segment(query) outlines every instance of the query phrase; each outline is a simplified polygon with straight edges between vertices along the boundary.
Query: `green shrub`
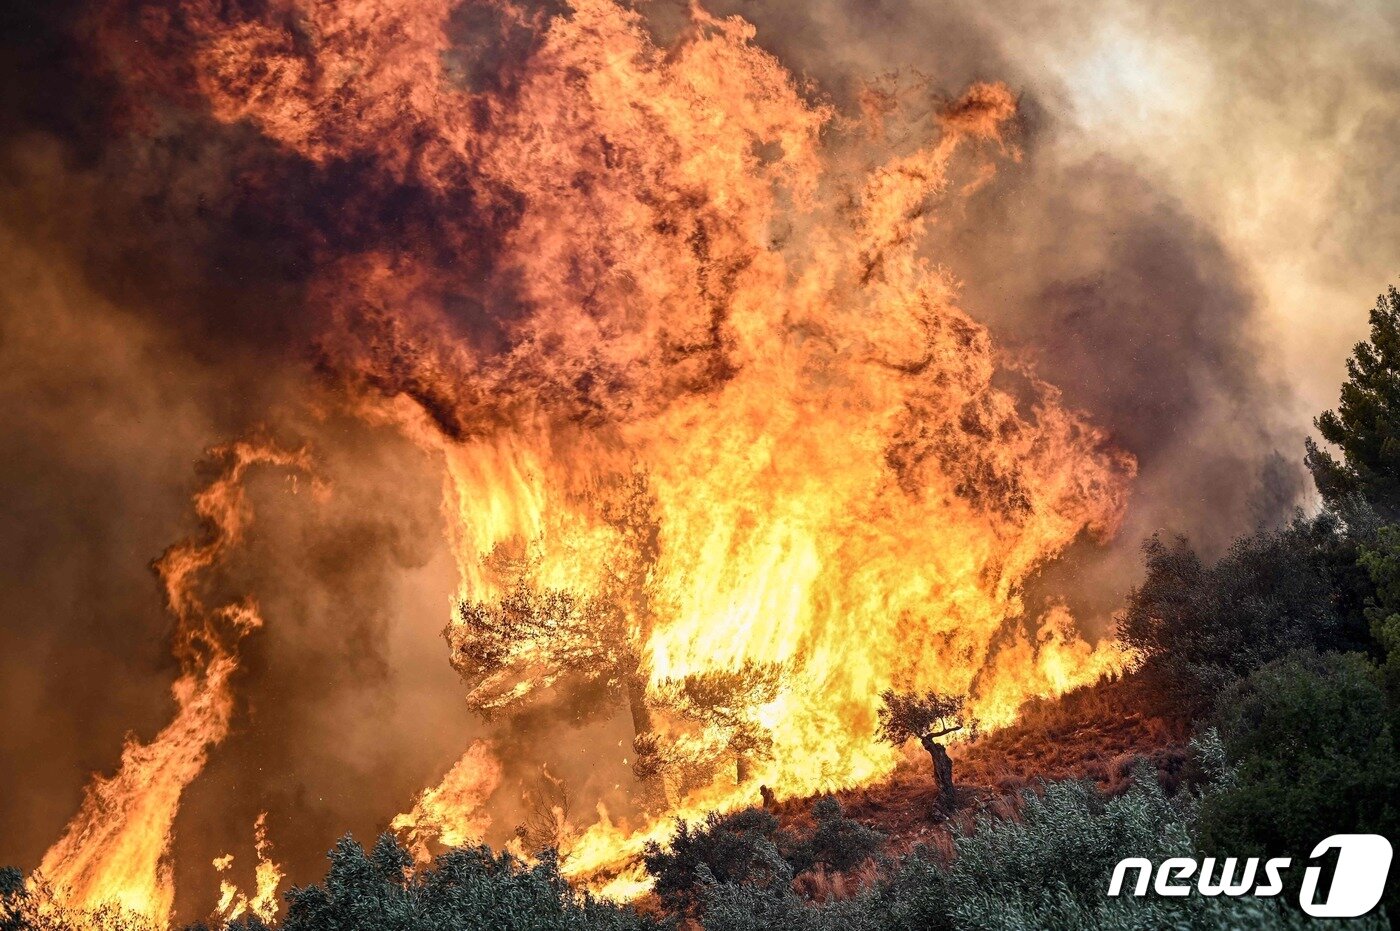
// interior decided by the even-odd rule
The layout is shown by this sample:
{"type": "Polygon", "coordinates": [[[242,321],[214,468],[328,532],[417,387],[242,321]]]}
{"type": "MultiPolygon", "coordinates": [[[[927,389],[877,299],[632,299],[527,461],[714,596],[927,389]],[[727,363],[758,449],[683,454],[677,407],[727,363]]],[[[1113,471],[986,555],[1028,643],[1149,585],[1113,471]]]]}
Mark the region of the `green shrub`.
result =
{"type": "MultiPolygon", "coordinates": [[[[708,882],[702,885],[705,931],[959,931],[1037,931],[1041,929],[1100,929],[1106,931],[1171,929],[1230,930],[1326,927],[1280,899],[1106,896],[1114,865],[1125,856],[1145,856],[1157,863],[1169,857],[1194,855],[1191,826],[1198,806],[1194,798],[1168,799],[1151,776],[1141,772],[1124,795],[1107,799],[1089,783],[1060,782],[1025,795],[1019,822],[981,816],[974,830],[955,839],[956,856],[947,864],[915,854],[905,858],[889,880],[844,902],[809,903],[794,893],[789,883],[743,884],[708,882]]],[[[1208,737],[1198,745],[1201,769],[1230,785],[1229,774],[1220,772],[1220,745],[1208,737]]],[[[1345,923],[1359,930],[1389,927],[1381,916],[1345,923]]]]}
{"type": "Polygon", "coordinates": [[[639,931],[656,926],[627,907],[600,902],[573,891],[559,874],[554,858],[547,856],[534,866],[526,866],[507,853],[496,854],[486,847],[457,849],[439,858],[432,869],[409,870],[410,856],[386,833],[369,854],[347,837],[330,852],[331,867],[323,884],[289,890],[287,915],[277,926],[280,931],[510,931],[639,931]]]}
{"type": "Polygon", "coordinates": [[[643,863],[654,879],[654,890],[666,906],[677,911],[692,911],[699,902],[702,884],[759,885],[791,881],[793,870],[783,854],[790,854],[797,845],[797,839],[782,830],[776,818],[765,810],[752,808],[728,814],[711,813],[703,822],[693,825],[680,819],[668,844],[648,843],[643,863]]]}
{"type": "Polygon", "coordinates": [[[1235,680],[1270,661],[1298,649],[1335,650],[1365,649],[1370,641],[1362,606],[1371,588],[1364,569],[1357,565],[1358,546],[1338,517],[1326,512],[1309,519],[1299,518],[1285,528],[1242,537],[1215,564],[1205,564],[1183,538],[1169,544],[1155,537],[1145,544],[1146,574],[1143,583],[1130,593],[1120,628],[1121,639],[1146,655],[1145,674],[1156,679],[1187,715],[1208,714],[1212,701],[1235,680]]]}
{"type": "Polygon", "coordinates": [[[886,836],[844,816],[840,802],[830,795],[817,800],[811,809],[815,825],[809,836],[801,837],[781,829],[777,818],[763,809],[749,809],[725,815],[712,814],[699,824],[678,823],[668,845],[648,844],[643,863],[655,880],[654,889],[665,905],[679,912],[691,912],[702,903],[702,890],[715,886],[775,888],[790,883],[794,875],[818,867],[847,872],[868,860],[878,859],[886,836]]]}
{"type": "MultiPolygon", "coordinates": [[[[1207,795],[1202,804],[1199,837],[1203,851],[1238,856],[1287,856],[1305,860],[1317,842],[1335,833],[1358,832],[1400,837],[1400,761],[1390,729],[1386,702],[1375,667],[1362,655],[1300,653],[1270,663],[1231,688],[1220,704],[1219,727],[1234,773],[1233,783],[1207,795]]],[[[1392,879],[1386,901],[1391,909],[1396,905],[1396,882],[1392,879]]]]}
{"type": "Polygon", "coordinates": [[[835,797],[827,796],[816,801],[812,807],[812,815],[816,825],[810,836],[803,841],[800,859],[789,857],[796,872],[815,866],[821,866],[831,870],[846,871],[856,868],[867,860],[879,860],[886,839],[885,835],[844,816],[841,804],[835,797]]]}

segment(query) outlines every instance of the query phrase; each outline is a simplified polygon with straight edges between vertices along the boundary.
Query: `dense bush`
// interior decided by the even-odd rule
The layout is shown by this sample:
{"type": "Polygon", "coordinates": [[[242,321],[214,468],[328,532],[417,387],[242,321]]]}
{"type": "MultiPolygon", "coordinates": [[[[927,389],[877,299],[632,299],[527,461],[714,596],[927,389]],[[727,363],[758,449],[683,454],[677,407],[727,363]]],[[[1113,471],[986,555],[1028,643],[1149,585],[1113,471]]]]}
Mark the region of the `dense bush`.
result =
{"type": "Polygon", "coordinates": [[[810,836],[803,841],[791,859],[797,872],[816,866],[838,871],[850,870],[871,859],[878,859],[885,840],[885,835],[844,816],[840,803],[836,798],[828,796],[818,800],[811,809],[815,827],[810,836]]]}
{"type": "Polygon", "coordinates": [[[665,905],[677,911],[691,911],[701,902],[703,889],[713,886],[773,888],[786,887],[795,875],[818,866],[840,871],[849,870],[879,855],[885,836],[844,816],[839,800],[825,796],[812,806],[814,829],[805,837],[782,830],[777,819],[766,810],[749,809],[726,815],[712,814],[701,824],[678,823],[668,845],[649,844],[643,861],[655,881],[655,890],[665,905]]]}
{"type": "Polygon", "coordinates": [[[1356,549],[1340,519],[1327,511],[1311,519],[1297,518],[1287,527],[1238,539],[1221,559],[1208,566],[1182,538],[1169,544],[1155,537],[1145,544],[1146,572],[1144,582],[1130,593],[1120,628],[1120,637],[1147,657],[1146,671],[1182,700],[1184,714],[1205,713],[1212,697],[1233,680],[1282,655],[1298,649],[1364,649],[1368,640],[1362,605],[1365,596],[1364,571],[1356,566],[1356,549]]]}
{"type": "MultiPolygon", "coordinates": [[[[1400,838],[1400,760],[1388,719],[1386,702],[1375,667],[1362,655],[1298,653],[1268,664],[1232,687],[1220,704],[1219,727],[1234,774],[1233,783],[1207,795],[1202,806],[1199,835],[1203,851],[1238,856],[1290,856],[1297,862],[1306,858],[1315,844],[1331,834],[1345,832],[1375,833],[1400,838]]],[[[1394,879],[1386,902],[1396,903],[1394,879]]]]}
{"type": "Polygon", "coordinates": [[[782,829],[774,816],[761,809],[749,809],[729,814],[711,813],[704,822],[695,825],[679,820],[668,844],[648,843],[643,863],[654,879],[654,889],[665,905],[676,910],[689,910],[697,904],[702,884],[712,882],[733,885],[765,885],[791,879],[792,868],[783,855],[795,847],[796,839],[782,829]]]}
{"type": "MultiPolygon", "coordinates": [[[[630,908],[595,900],[570,888],[560,875],[551,856],[530,867],[505,853],[495,854],[486,847],[455,850],[439,858],[431,869],[410,870],[411,857],[387,834],[368,852],[347,837],[330,852],[330,867],[323,883],[289,890],[286,915],[274,925],[280,931],[645,931],[661,926],[630,908]]],[[[142,923],[110,909],[94,913],[77,913],[54,907],[38,908],[39,900],[28,895],[12,870],[0,872],[0,927],[6,931],[155,931],[142,923]]],[[[226,931],[267,931],[268,926],[255,917],[229,922],[226,931]]],[[[206,931],[203,924],[192,926],[190,931],[206,931]]]]}
{"type": "MultiPolygon", "coordinates": [[[[528,867],[508,854],[496,854],[486,848],[455,850],[439,858],[431,869],[409,870],[410,856],[387,834],[368,853],[347,837],[330,852],[330,867],[323,883],[288,891],[286,916],[274,925],[280,931],[644,931],[660,926],[628,907],[597,901],[572,890],[559,874],[552,857],[528,867]]],[[[12,870],[0,872],[0,929],[7,931],[154,931],[147,926],[111,909],[95,913],[74,913],[55,908],[38,909],[38,900],[28,895],[12,870]]],[[[267,926],[254,917],[227,924],[228,931],[267,931],[267,926]]]]}
{"type": "MultiPolygon", "coordinates": [[[[1141,855],[1159,862],[1167,857],[1193,855],[1192,826],[1197,804],[1193,798],[1168,799],[1150,775],[1140,774],[1126,794],[1108,799],[1088,783],[1058,782],[1025,796],[1019,822],[982,816],[975,830],[955,839],[955,856],[947,864],[915,854],[905,858],[891,879],[844,902],[808,903],[785,883],[751,884],[708,883],[702,890],[706,931],[933,931],[975,928],[981,931],[1033,931],[1037,929],[1220,929],[1307,928],[1325,926],[1277,899],[1106,897],[1114,864],[1127,855],[1141,855]]],[[[1356,929],[1389,927],[1382,917],[1346,923],[1356,929]]],[[[1203,760],[1206,769],[1218,768],[1218,760],[1203,760]]]]}
{"type": "MultiPolygon", "coordinates": [[[[459,931],[639,931],[656,926],[632,909],[598,901],[573,891],[559,874],[554,859],[547,857],[534,866],[526,866],[508,854],[497,854],[484,847],[455,850],[439,858],[432,869],[409,870],[410,856],[387,834],[367,853],[348,837],[337,844],[330,854],[331,865],[324,883],[291,890],[287,895],[288,909],[278,931],[459,931]]],[[[254,919],[231,928],[261,931],[262,924],[254,919]]]]}
{"type": "MultiPolygon", "coordinates": [[[[889,867],[885,879],[844,901],[811,902],[794,892],[793,846],[785,858],[777,843],[790,840],[767,812],[746,812],[675,832],[682,849],[663,848],[672,857],[656,865],[685,894],[672,901],[697,904],[705,931],[936,931],[974,928],[989,931],[1031,931],[1050,928],[1115,930],[1172,928],[1209,930],[1320,927],[1283,899],[1105,896],[1114,865],[1126,855],[1144,856],[1156,862],[1197,852],[1194,836],[1198,812],[1211,810],[1215,792],[1231,793],[1240,785],[1238,774],[1223,770],[1225,749],[1208,735],[1197,746],[1198,766],[1214,787],[1201,800],[1187,793],[1168,799],[1151,772],[1139,771],[1126,794],[1108,798],[1089,783],[1060,781],[1024,795],[1018,821],[980,815],[974,828],[954,838],[954,856],[946,861],[917,851],[889,867]]],[[[433,869],[408,872],[405,852],[385,837],[368,853],[347,839],[332,850],[330,871],[322,884],[291,890],[287,915],[275,926],[280,931],[633,931],[667,927],[628,908],[596,902],[569,890],[549,857],[532,868],[483,848],[456,851],[439,859],[433,869]]],[[[1390,927],[1382,915],[1345,923],[1357,931],[1390,927]]],[[[841,824],[839,806],[825,805],[817,825],[841,824]]],[[[264,931],[255,919],[231,925],[229,931],[264,931]]],[[[96,931],[79,925],[62,925],[60,931],[96,931]]],[[[4,928],[27,931],[35,926],[20,924],[4,928]]]]}

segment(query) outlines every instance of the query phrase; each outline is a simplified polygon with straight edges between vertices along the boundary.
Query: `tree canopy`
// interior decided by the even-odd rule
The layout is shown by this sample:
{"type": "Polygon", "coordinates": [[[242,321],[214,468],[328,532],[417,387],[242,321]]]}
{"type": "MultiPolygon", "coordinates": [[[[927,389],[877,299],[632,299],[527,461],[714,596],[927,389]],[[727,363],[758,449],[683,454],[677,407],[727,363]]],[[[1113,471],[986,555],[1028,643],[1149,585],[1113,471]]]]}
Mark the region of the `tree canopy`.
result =
{"type": "Polygon", "coordinates": [[[1322,438],[1340,449],[1342,460],[1309,442],[1308,463],[1319,491],[1327,503],[1337,506],[1350,497],[1361,496],[1389,517],[1400,517],[1400,292],[1392,285],[1380,296],[1370,314],[1370,339],[1357,344],[1347,364],[1348,379],[1342,386],[1338,408],[1321,414],[1314,422],[1322,438]]]}
{"type": "Polygon", "coordinates": [[[881,694],[883,705],[878,713],[878,738],[898,747],[910,739],[935,739],[973,727],[975,723],[965,710],[966,696],[935,691],[902,693],[888,688],[881,694]]]}

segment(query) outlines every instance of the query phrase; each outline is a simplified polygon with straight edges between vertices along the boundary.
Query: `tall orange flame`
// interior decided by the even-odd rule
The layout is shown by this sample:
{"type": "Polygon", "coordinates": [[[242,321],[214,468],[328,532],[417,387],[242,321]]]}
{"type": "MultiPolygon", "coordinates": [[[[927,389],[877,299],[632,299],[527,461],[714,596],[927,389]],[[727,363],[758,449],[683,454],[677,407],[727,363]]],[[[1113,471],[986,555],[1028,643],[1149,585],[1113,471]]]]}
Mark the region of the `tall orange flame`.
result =
{"type": "MultiPolygon", "coordinates": [[[[873,742],[879,692],[890,686],[967,693],[974,712],[991,727],[1013,720],[1022,702],[1091,680],[1121,661],[1116,646],[1084,642],[1064,607],[1027,617],[1022,585],[1077,537],[1114,534],[1136,466],[1026,368],[998,357],[987,331],[957,306],[955,279],[920,250],[937,202],[974,193],[1015,150],[1005,137],[1016,101],[1002,84],[977,84],[922,125],[916,143],[892,146],[881,122],[903,117],[874,107],[873,125],[844,120],[756,45],[750,24],[691,7],[691,27],[670,49],[656,46],[637,12],[612,0],[570,0],[555,17],[505,0],[286,0],[235,14],[212,0],[184,0],[179,16],[112,16],[108,29],[144,31],[121,47],[132,72],[230,122],[243,121],[329,177],[350,176],[342,235],[326,237],[312,305],[331,322],[320,344],[323,366],[351,386],[366,413],[398,415],[446,463],[448,523],[462,584],[447,638],[477,708],[502,714],[578,677],[606,680],[632,712],[646,814],[641,826],[616,826],[604,812],[565,851],[571,875],[615,877],[613,892],[630,888],[625,864],[676,815],[749,802],[760,783],[789,795],[870,781],[891,771],[897,753],[873,742]],[[364,219],[392,216],[394,235],[369,235],[364,219]]],[[[475,832],[499,765],[481,744],[397,823],[402,829],[452,843],[475,832]]],[[[151,822],[165,835],[175,800],[227,723],[227,695],[213,649],[190,667],[182,710],[205,693],[214,706],[168,742],[190,750],[151,822]]],[[[45,863],[78,863],[82,819],[45,863]]],[[[131,869],[156,872],[164,845],[148,841],[131,869]]]]}
{"type": "Polygon", "coordinates": [[[453,847],[467,846],[480,843],[490,821],[483,809],[487,800],[500,784],[502,772],[489,743],[480,741],[474,743],[437,786],[423,790],[410,811],[398,815],[391,821],[391,827],[405,836],[410,848],[420,861],[430,859],[430,843],[438,843],[453,847]]]}
{"type": "MultiPolygon", "coordinates": [[[[254,887],[251,895],[240,890],[236,884],[224,878],[220,884],[220,899],[214,911],[218,919],[225,922],[234,920],[250,913],[264,922],[272,922],[278,910],[277,893],[285,874],[280,865],[271,859],[271,844],[267,836],[266,819],[268,815],[264,811],[255,820],[254,827],[256,864],[254,874],[254,887]]],[[[226,854],[212,861],[217,872],[224,873],[233,866],[233,854],[226,854]]]]}
{"type": "Polygon", "coordinates": [[[194,508],[207,532],[204,540],[187,540],[171,546],[153,565],[162,582],[167,606],[176,620],[173,650],[182,670],[171,689],[177,708],[174,719],[148,744],[128,737],[115,775],[95,778],[61,839],[46,852],[38,872],[65,906],[86,911],[110,904],[162,927],[169,921],[175,892],[168,857],[172,827],[183,792],[204,768],[209,750],[227,735],[233,707],[230,679],[238,668],[238,642],[263,623],[252,598],[209,610],[199,596],[201,573],[216,565],[245,532],[250,514],[242,489],[246,470],[257,463],[306,469],[306,453],[284,451],[267,444],[242,441],[211,449],[211,457],[224,463],[223,473],[194,497],[194,508]]]}

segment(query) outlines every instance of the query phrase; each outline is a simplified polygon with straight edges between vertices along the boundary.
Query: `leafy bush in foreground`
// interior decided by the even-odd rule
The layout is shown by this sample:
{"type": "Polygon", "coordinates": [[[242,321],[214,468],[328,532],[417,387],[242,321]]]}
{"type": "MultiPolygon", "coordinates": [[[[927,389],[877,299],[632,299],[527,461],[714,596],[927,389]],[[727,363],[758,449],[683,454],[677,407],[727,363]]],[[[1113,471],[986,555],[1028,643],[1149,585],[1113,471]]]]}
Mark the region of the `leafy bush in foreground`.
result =
{"type": "Polygon", "coordinates": [[[697,904],[702,884],[761,885],[791,880],[792,870],[782,854],[795,846],[797,840],[782,829],[774,815],[761,809],[748,809],[728,814],[711,813],[705,821],[694,825],[679,820],[668,844],[648,843],[643,860],[645,867],[654,878],[654,890],[668,908],[678,911],[690,910],[697,904]]]}
{"type": "MultiPolygon", "coordinates": [[[[1317,842],[1333,833],[1354,832],[1400,836],[1400,759],[1387,716],[1387,704],[1376,667],[1361,655],[1303,652],[1272,662],[1232,687],[1220,704],[1219,727],[1235,776],[1233,783],[1207,795],[1203,802],[1198,840],[1204,852],[1243,856],[1289,856],[1297,862],[1307,857],[1317,842]]],[[[1392,879],[1387,903],[1396,904],[1396,882],[1392,879]]]]}
{"type": "Polygon", "coordinates": [[[654,926],[632,909],[598,901],[573,891],[559,874],[554,860],[548,856],[535,866],[526,866],[507,853],[496,854],[486,847],[457,849],[439,858],[433,869],[410,871],[411,857],[386,833],[368,854],[349,838],[340,841],[330,855],[331,866],[324,884],[294,889],[287,894],[288,912],[278,926],[281,931],[344,931],[349,928],[382,931],[441,931],[464,928],[473,931],[640,931],[654,926]]]}
{"type": "Polygon", "coordinates": [[[840,871],[850,870],[869,860],[879,859],[884,835],[844,816],[839,800],[825,796],[811,807],[815,828],[803,838],[783,830],[772,813],[759,809],[749,809],[723,815],[712,814],[696,825],[679,822],[667,846],[650,843],[643,861],[655,880],[654,889],[664,904],[675,911],[692,911],[700,902],[703,888],[714,885],[771,887],[789,884],[795,875],[817,867],[840,871]]]}
{"type": "MultiPolygon", "coordinates": [[[[289,890],[287,913],[273,926],[280,931],[650,931],[661,926],[631,908],[599,901],[574,891],[561,877],[551,856],[530,867],[506,853],[496,854],[486,847],[457,849],[439,858],[431,869],[408,870],[412,858],[390,835],[384,835],[368,853],[350,838],[342,839],[329,854],[330,868],[323,883],[289,890]]],[[[114,912],[78,914],[55,908],[39,911],[12,870],[0,872],[0,930],[18,931],[152,931],[114,912]]],[[[227,931],[266,931],[270,927],[254,917],[228,923],[227,931]]]]}
{"type": "Polygon", "coordinates": [[[852,870],[867,860],[880,858],[885,836],[881,833],[844,816],[840,801],[829,795],[817,801],[812,807],[812,815],[817,825],[804,843],[801,852],[802,859],[795,863],[798,872],[810,866],[817,866],[839,871],[852,870]]]}
{"type": "MultiPolygon", "coordinates": [[[[671,878],[689,880],[678,902],[697,905],[704,931],[899,931],[1076,929],[1122,931],[1168,928],[1210,930],[1320,927],[1284,899],[1105,896],[1114,865],[1125,856],[1144,856],[1159,864],[1166,857],[1195,855],[1194,828],[1199,811],[1211,805],[1213,791],[1229,792],[1238,785],[1234,772],[1224,770],[1224,745],[1209,734],[1196,747],[1200,767],[1219,786],[1200,799],[1185,794],[1169,799],[1151,775],[1141,771],[1125,794],[1109,798],[1085,782],[1054,782],[1023,796],[1019,821],[980,815],[974,830],[954,838],[955,856],[946,863],[914,853],[904,858],[887,879],[845,901],[809,902],[793,890],[794,868],[776,842],[790,842],[766,811],[713,819],[700,829],[678,828],[683,856],[666,863],[687,865],[671,878]]],[[[568,889],[551,857],[532,867],[485,848],[457,850],[440,858],[433,869],[409,872],[407,854],[386,836],[368,853],[347,838],[332,851],[330,871],[322,884],[291,890],[287,915],[275,926],[280,931],[658,931],[675,923],[654,921],[629,908],[595,901],[568,889]]],[[[1390,927],[1383,914],[1345,923],[1357,931],[1390,927]]],[[[230,925],[230,931],[265,931],[255,919],[230,925]]],[[[829,805],[818,825],[835,821],[829,805]]],[[[1,926],[6,931],[31,931],[22,924],[1,926]]],[[[56,925],[64,931],[82,926],[56,925]]]]}
{"type": "MultiPolygon", "coordinates": [[[[974,928],[989,931],[1031,931],[1050,928],[1119,930],[1172,928],[1216,930],[1326,927],[1278,899],[1188,897],[1180,899],[1105,895],[1114,865],[1126,855],[1146,856],[1156,862],[1171,856],[1193,855],[1191,829],[1195,800],[1168,800],[1153,778],[1140,775],[1126,794],[1106,799],[1090,783],[1066,782],[1046,785],[1042,794],[1026,793],[1020,822],[982,816],[975,831],[955,839],[956,855],[947,865],[911,854],[889,881],[848,901],[813,904],[800,899],[785,883],[739,885],[712,883],[703,890],[705,931],[933,931],[974,928]]],[[[1388,928],[1383,916],[1345,923],[1355,929],[1388,928]]],[[[1204,742],[1206,768],[1218,767],[1220,747],[1204,742]]]]}

